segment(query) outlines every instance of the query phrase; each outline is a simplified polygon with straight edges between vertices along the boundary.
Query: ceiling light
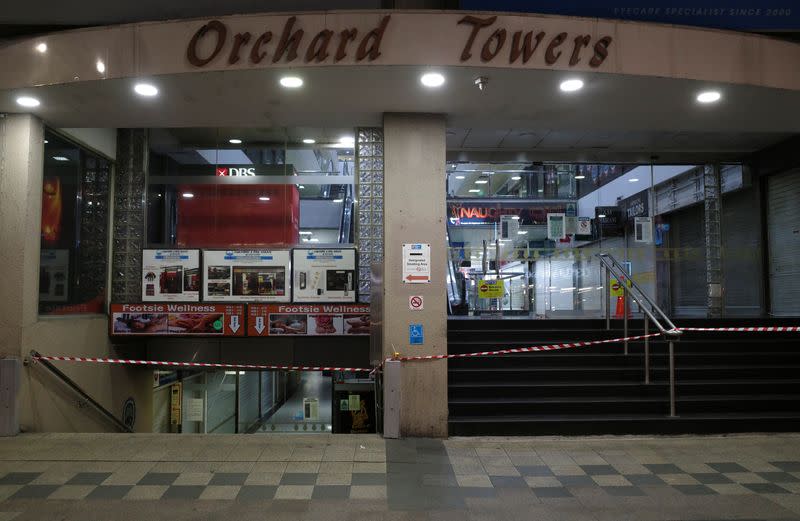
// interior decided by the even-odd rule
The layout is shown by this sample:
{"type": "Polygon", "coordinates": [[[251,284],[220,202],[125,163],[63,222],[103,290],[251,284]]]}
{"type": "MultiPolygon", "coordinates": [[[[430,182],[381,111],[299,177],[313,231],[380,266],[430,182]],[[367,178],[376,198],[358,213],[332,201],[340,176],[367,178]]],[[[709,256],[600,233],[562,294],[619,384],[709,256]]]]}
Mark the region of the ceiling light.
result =
{"type": "Polygon", "coordinates": [[[495,173],[492,171],[483,171],[482,174],[485,175],[491,175],[495,173]]]}
{"type": "Polygon", "coordinates": [[[512,176],[511,179],[512,180],[516,181],[521,180],[521,176],[512,176]]]}
{"type": "Polygon", "coordinates": [[[563,81],[560,85],[560,90],[564,92],[574,92],[580,90],[584,86],[584,82],[579,79],[570,79],[563,81]]]}
{"type": "Polygon", "coordinates": [[[519,235],[523,235],[528,233],[528,231],[524,230],[520,230],[516,233],[519,235]]]}
{"type": "Polygon", "coordinates": [[[438,73],[427,73],[420,76],[420,81],[424,86],[432,88],[439,87],[445,83],[445,79],[443,75],[438,73]]]}
{"type": "Polygon", "coordinates": [[[231,138],[233,139],[229,139],[229,143],[234,144],[241,144],[242,142],[242,140],[237,138],[231,138]]]}
{"type": "Polygon", "coordinates": [[[194,194],[190,192],[184,192],[183,194],[182,192],[182,197],[185,198],[193,198],[194,196],[194,194]]]}
{"type": "Polygon", "coordinates": [[[24,107],[36,107],[40,105],[40,101],[36,98],[25,96],[21,96],[16,99],[17,104],[24,107]]]}
{"type": "Polygon", "coordinates": [[[475,181],[475,184],[488,184],[489,181],[485,179],[479,179],[475,181]]]}
{"type": "Polygon", "coordinates": [[[457,175],[456,174],[455,179],[460,180],[466,179],[464,175],[457,175]]]}
{"type": "Polygon", "coordinates": [[[43,42],[36,45],[35,48],[39,53],[44,53],[47,51],[48,47],[46,43],[43,42]]]}
{"type": "Polygon", "coordinates": [[[158,95],[158,89],[154,85],[145,83],[140,83],[135,85],[134,90],[136,93],[142,96],[151,97],[158,95]]]}
{"type": "Polygon", "coordinates": [[[305,186],[303,185],[298,185],[298,188],[301,189],[305,189],[305,186]]]}
{"type": "Polygon", "coordinates": [[[96,65],[96,69],[100,74],[105,73],[106,69],[106,67],[103,61],[101,60],[97,60],[96,65]]]}
{"type": "Polygon", "coordinates": [[[515,215],[510,218],[514,220],[519,220],[521,216],[515,215]]]}
{"type": "Polygon", "coordinates": [[[605,218],[606,216],[606,214],[598,214],[598,218],[605,218]]]}
{"type": "Polygon", "coordinates": [[[261,201],[269,201],[270,199],[269,197],[265,196],[260,196],[259,199],[261,201]]]}
{"type": "Polygon", "coordinates": [[[479,193],[482,191],[479,189],[470,189],[469,192],[472,193],[479,193]]]}
{"type": "Polygon", "coordinates": [[[317,238],[312,238],[308,239],[308,242],[319,242],[319,239],[317,238]]]}
{"type": "Polygon", "coordinates": [[[721,96],[720,92],[716,91],[705,91],[698,94],[696,98],[698,102],[703,103],[712,103],[720,100],[721,96]]]}
{"type": "Polygon", "coordinates": [[[68,161],[70,160],[66,157],[62,156],[53,156],[53,159],[57,161],[68,161]]]}
{"type": "Polygon", "coordinates": [[[292,76],[287,76],[280,78],[279,82],[283,87],[290,88],[298,88],[303,85],[303,81],[300,77],[292,76]]]}
{"type": "Polygon", "coordinates": [[[575,178],[577,180],[585,179],[585,175],[576,175],[575,178]]]}
{"type": "Polygon", "coordinates": [[[340,198],[338,199],[333,199],[333,201],[331,202],[338,203],[342,203],[344,200],[340,198]]]}
{"type": "Polygon", "coordinates": [[[354,145],[355,141],[354,137],[349,136],[344,136],[340,138],[339,143],[343,145],[347,145],[351,146],[354,145]]]}
{"type": "Polygon", "coordinates": [[[640,180],[637,178],[632,178],[627,181],[631,183],[637,182],[640,180]]]}
{"type": "Polygon", "coordinates": [[[314,144],[316,141],[314,139],[307,138],[302,140],[302,142],[305,144],[314,144]]]}
{"type": "Polygon", "coordinates": [[[538,189],[537,192],[539,193],[543,193],[544,191],[544,189],[538,189]]]}
{"type": "Polygon", "coordinates": [[[314,233],[310,231],[300,231],[299,234],[302,235],[311,235],[314,233]]]}
{"type": "Polygon", "coordinates": [[[46,138],[44,141],[44,144],[48,144],[49,142],[46,138]]]}

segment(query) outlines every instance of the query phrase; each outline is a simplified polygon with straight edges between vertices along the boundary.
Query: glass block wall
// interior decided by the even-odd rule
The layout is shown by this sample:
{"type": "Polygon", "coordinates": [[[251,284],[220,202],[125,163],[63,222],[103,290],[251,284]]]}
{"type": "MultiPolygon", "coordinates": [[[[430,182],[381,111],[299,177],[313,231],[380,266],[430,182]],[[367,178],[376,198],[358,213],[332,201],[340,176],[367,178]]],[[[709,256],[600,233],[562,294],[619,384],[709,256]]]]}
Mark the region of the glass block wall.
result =
{"type": "Polygon", "coordinates": [[[80,222],[80,242],[76,290],[78,302],[87,302],[106,292],[107,260],[107,247],[109,219],[108,197],[110,180],[110,161],[92,156],[84,156],[80,192],[82,200],[80,222]]]}
{"type": "Polygon", "coordinates": [[[133,303],[141,301],[142,252],[144,239],[145,209],[144,203],[148,150],[147,129],[120,129],[118,133],[117,156],[117,170],[115,174],[114,195],[114,211],[112,261],[111,299],[112,303],[133,303]]]}
{"type": "Polygon", "coordinates": [[[373,262],[383,262],[383,214],[384,144],[382,128],[358,128],[356,148],[357,188],[357,237],[359,274],[358,278],[359,288],[359,302],[370,303],[370,290],[371,284],[370,267],[373,262]]]}

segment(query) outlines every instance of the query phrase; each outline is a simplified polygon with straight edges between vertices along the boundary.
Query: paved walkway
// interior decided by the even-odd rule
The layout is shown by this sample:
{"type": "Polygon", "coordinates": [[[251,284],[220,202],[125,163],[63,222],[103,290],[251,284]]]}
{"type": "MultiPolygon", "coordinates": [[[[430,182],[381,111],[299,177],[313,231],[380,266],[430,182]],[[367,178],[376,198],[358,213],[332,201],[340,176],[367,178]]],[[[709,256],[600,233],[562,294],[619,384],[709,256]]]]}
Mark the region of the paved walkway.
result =
{"type": "Polygon", "coordinates": [[[371,435],[208,435],[30,434],[0,440],[0,521],[52,519],[73,520],[180,520],[184,519],[399,520],[440,519],[461,521],[498,519],[573,520],[800,520],[800,435],[742,435],[719,437],[478,438],[458,438],[447,440],[385,440],[371,435]]]}

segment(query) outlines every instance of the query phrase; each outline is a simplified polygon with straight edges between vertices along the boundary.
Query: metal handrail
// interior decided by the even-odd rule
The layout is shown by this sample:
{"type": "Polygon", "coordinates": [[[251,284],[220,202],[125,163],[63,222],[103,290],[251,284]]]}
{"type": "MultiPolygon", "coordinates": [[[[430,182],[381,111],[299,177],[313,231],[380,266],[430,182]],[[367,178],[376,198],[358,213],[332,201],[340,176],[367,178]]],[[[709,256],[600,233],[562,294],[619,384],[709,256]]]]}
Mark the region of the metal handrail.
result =
{"type": "Polygon", "coordinates": [[[604,267],[619,280],[626,280],[622,285],[626,294],[631,292],[631,297],[639,304],[642,310],[653,322],[662,334],[669,336],[676,337],[682,333],[672,322],[669,318],[641,288],[624,269],[622,265],[610,254],[606,253],[598,253],[597,255],[604,267]],[[668,328],[664,327],[659,320],[647,307],[642,304],[642,300],[667,324],[668,328]],[[627,283],[639,293],[639,297],[628,290],[627,283]]]}
{"type": "Polygon", "coordinates": [[[653,321],[660,333],[667,338],[669,349],[668,353],[669,367],[669,397],[670,417],[676,417],[676,384],[674,346],[674,342],[679,339],[682,332],[675,326],[669,318],[641,288],[624,269],[622,265],[609,253],[597,253],[598,258],[605,269],[604,288],[607,328],[610,329],[610,299],[609,274],[613,274],[621,284],[623,290],[624,314],[624,354],[628,355],[628,295],[630,295],[639,306],[645,315],[644,320],[644,348],[645,384],[650,384],[649,341],[649,328],[648,319],[653,321]],[[658,317],[666,323],[669,329],[664,327],[658,317]],[[643,301],[648,305],[643,305],[643,301]]]}
{"type": "Polygon", "coordinates": [[[30,350],[30,360],[40,364],[56,376],[84,400],[91,405],[108,420],[116,426],[121,432],[132,433],[133,431],[130,427],[121,421],[109,411],[89,395],[69,377],[57,368],[49,361],[41,358],[41,355],[35,350],[30,350]]]}

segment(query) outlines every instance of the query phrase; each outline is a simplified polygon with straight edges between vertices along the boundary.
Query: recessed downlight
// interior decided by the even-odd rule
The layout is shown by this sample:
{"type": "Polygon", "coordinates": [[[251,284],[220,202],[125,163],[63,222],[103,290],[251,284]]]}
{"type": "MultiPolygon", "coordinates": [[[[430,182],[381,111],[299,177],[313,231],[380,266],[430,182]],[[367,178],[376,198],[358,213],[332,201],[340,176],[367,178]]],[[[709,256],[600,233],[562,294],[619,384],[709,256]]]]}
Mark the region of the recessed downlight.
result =
{"type": "Polygon", "coordinates": [[[242,142],[242,140],[237,138],[231,138],[230,140],[229,138],[229,143],[234,144],[241,144],[242,142]]]}
{"type": "Polygon", "coordinates": [[[560,85],[560,90],[564,92],[574,92],[579,90],[583,88],[584,84],[583,80],[577,79],[570,79],[563,81],[560,85]]]}
{"type": "Polygon", "coordinates": [[[158,93],[158,89],[154,85],[146,83],[139,83],[134,86],[134,90],[138,95],[148,97],[155,97],[158,93]]]}
{"type": "Polygon", "coordinates": [[[279,81],[282,86],[286,88],[298,88],[302,86],[304,82],[302,78],[295,76],[285,76],[281,77],[279,81]]]}
{"type": "Polygon", "coordinates": [[[183,194],[182,192],[182,197],[185,198],[189,199],[194,197],[194,194],[190,192],[184,192],[183,194]]]}
{"type": "Polygon", "coordinates": [[[259,199],[261,201],[269,201],[270,199],[270,197],[266,196],[260,196],[259,199]]]}
{"type": "Polygon", "coordinates": [[[698,94],[696,98],[698,102],[703,103],[713,103],[719,101],[721,98],[721,93],[718,91],[703,91],[698,94]]]}
{"type": "Polygon", "coordinates": [[[64,162],[68,161],[70,160],[66,157],[62,156],[53,156],[53,159],[57,161],[64,162]]]}
{"type": "Polygon", "coordinates": [[[637,178],[632,178],[627,181],[631,183],[637,182],[640,180],[637,178]]]}
{"type": "Polygon", "coordinates": [[[47,44],[43,42],[41,42],[35,46],[35,50],[40,53],[46,53],[48,48],[47,44]]]}
{"type": "Polygon", "coordinates": [[[482,191],[479,189],[470,189],[469,192],[472,193],[479,193],[482,191]]]}
{"type": "Polygon", "coordinates": [[[16,99],[17,104],[21,106],[30,108],[40,106],[40,101],[36,98],[28,96],[21,96],[16,99]]]}
{"type": "Polygon", "coordinates": [[[314,233],[310,231],[300,231],[299,234],[302,235],[311,235],[314,233]]]}
{"type": "Polygon", "coordinates": [[[442,86],[445,82],[445,79],[443,75],[439,73],[425,73],[420,78],[420,82],[425,86],[430,88],[434,88],[442,86]]]}
{"type": "Polygon", "coordinates": [[[512,176],[511,179],[512,180],[516,181],[521,180],[521,176],[512,176]]]}
{"type": "Polygon", "coordinates": [[[298,185],[298,189],[305,189],[305,186],[303,185],[298,185]]]}
{"type": "Polygon", "coordinates": [[[465,178],[465,176],[463,175],[457,175],[456,174],[455,179],[460,180],[464,180],[465,178]]]}
{"type": "Polygon", "coordinates": [[[489,181],[485,179],[479,179],[475,181],[475,184],[488,184],[489,181]]]}
{"type": "Polygon", "coordinates": [[[585,179],[585,175],[576,175],[575,178],[577,180],[585,179]]]}
{"type": "Polygon", "coordinates": [[[106,69],[105,63],[101,60],[97,60],[96,63],[96,68],[97,72],[102,74],[105,73],[106,69]]]}
{"type": "Polygon", "coordinates": [[[301,141],[305,144],[313,144],[317,142],[313,139],[309,138],[306,138],[301,141]]]}

